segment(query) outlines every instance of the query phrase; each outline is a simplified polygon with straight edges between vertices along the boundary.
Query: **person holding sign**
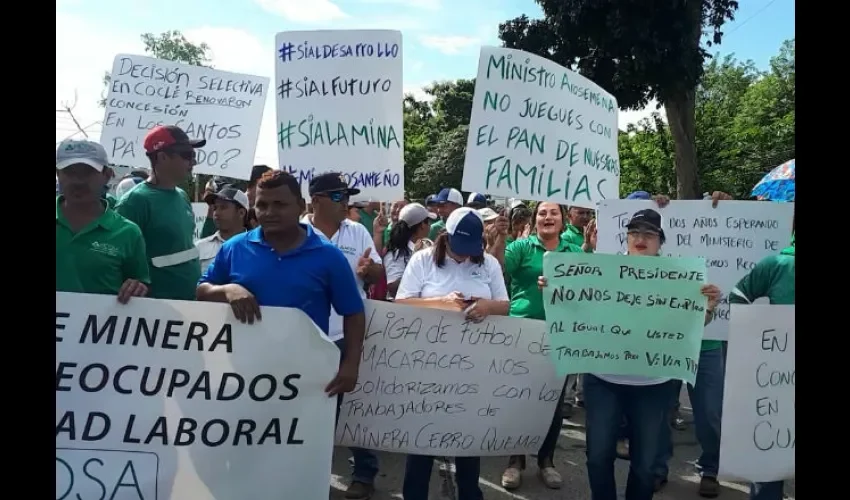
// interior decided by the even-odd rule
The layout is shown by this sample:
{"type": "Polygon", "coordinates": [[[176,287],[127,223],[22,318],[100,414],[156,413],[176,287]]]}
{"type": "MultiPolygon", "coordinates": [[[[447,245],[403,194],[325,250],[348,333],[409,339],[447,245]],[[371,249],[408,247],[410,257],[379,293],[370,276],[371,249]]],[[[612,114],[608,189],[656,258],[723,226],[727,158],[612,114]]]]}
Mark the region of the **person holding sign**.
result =
{"type": "Polygon", "coordinates": [[[137,225],[116,213],[100,195],[109,177],[107,153],[101,145],[90,141],[67,140],[60,143],[56,153],[56,175],[63,188],[56,200],[56,291],[116,295],[120,303],[126,303],[132,296],[146,296],[150,281],[150,276],[142,233],[137,225]]]}
{"type": "MultiPolygon", "coordinates": [[[[499,263],[493,256],[484,253],[483,237],[484,223],[480,215],[474,209],[463,207],[455,210],[448,216],[445,226],[446,231],[438,236],[432,247],[414,253],[404,271],[396,296],[396,302],[421,307],[463,312],[471,321],[480,321],[489,315],[507,315],[509,307],[507,290],[499,263]]],[[[427,500],[434,456],[408,455],[406,464],[403,488],[404,500],[427,500]]],[[[480,473],[480,457],[457,457],[455,461],[458,492],[458,500],[483,500],[483,494],[478,484],[480,473]]]]}
{"type": "MultiPolygon", "coordinates": [[[[538,277],[543,274],[543,255],[547,252],[582,252],[590,249],[573,244],[560,236],[565,229],[567,218],[567,211],[560,205],[550,202],[542,202],[537,205],[535,215],[531,220],[532,234],[527,238],[514,241],[505,248],[504,245],[496,245],[489,250],[502,265],[506,277],[510,283],[510,316],[522,318],[545,320],[542,292],[537,285],[538,277]]],[[[558,404],[551,425],[537,455],[537,459],[540,479],[548,488],[559,489],[563,483],[561,475],[554,467],[554,454],[563,419],[563,406],[558,404]]],[[[520,487],[522,480],[522,471],[526,466],[526,456],[515,455],[510,457],[507,467],[501,476],[501,486],[508,490],[514,490],[520,487]]],[[[589,240],[593,237],[583,229],[589,240]]],[[[562,391],[559,401],[563,401],[564,395],[562,391]]]]}
{"type": "MultiPolygon", "coordinates": [[[[751,304],[760,298],[767,297],[771,305],[795,305],[795,238],[792,237],[791,246],[783,250],[779,255],[767,257],[761,261],[746,275],[737,284],[729,296],[730,304],[751,304]]],[[[784,481],[751,484],[750,500],[783,500],[784,481]]]]}
{"type": "Polygon", "coordinates": [[[149,131],[144,140],[144,147],[151,164],[151,173],[148,179],[124,195],[115,206],[117,212],[138,225],[142,232],[151,266],[151,284],[149,296],[153,298],[184,300],[194,300],[196,284],[200,275],[199,253],[194,244],[194,214],[187,193],[177,186],[190,175],[196,162],[195,148],[205,147],[206,139],[191,140],[181,128],[174,126],[158,126],[149,131]]]}
{"type": "MultiPolygon", "coordinates": [[[[618,499],[614,471],[617,443],[621,430],[621,423],[625,417],[629,424],[630,468],[625,500],[651,500],[655,492],[655,475],[653,470],[661,443],[659,432],[670,432],[668,418],[673,387],[671,378],[620,375],[584,374],[584,396],[586,412],[587,467],[593,500],[614,500],[618,499]]],[[[627,225],[627,255],[658,257],[665,238],[660,213],[650,209],[635,212],[627,225]]],[[[709,324],[721,295],[720,289],[714,285],[702,285],[701,292],[707,299],[704,324],[709,324]]],[[[539,285],[544,288],[548,281],[541,275],[539,285]]]]}

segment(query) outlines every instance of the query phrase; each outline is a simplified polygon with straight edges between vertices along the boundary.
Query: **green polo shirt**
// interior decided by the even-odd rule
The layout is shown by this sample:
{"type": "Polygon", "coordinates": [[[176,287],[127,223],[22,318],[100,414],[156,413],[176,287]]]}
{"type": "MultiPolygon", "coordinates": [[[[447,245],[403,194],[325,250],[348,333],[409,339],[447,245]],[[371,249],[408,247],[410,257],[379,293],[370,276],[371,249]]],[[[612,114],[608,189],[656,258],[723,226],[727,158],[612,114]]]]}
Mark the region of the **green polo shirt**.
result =
{"type": "Polygon", "coordinates": [[[128,279],[136,279],[149,285],[150,277],[144,242],[141,232],[137,225],[105,206],[104,213],[97,219],[75,233],[71,228],[61,209],[62,195],[56,199],[56,291],[117,295],[124,282],[128,279]]]}
{"type": "Polygon", "coordinates": [[[368,231],[371,236],[373,233],[373,225],[374,221],[377,216],[377,211],[371,214],[362,209],[358,209],[360,217],[360,222],[368,231]]]}
{"type": "Polygon", "coordinates": [[[445,221],[440,219],[433,223],[430,229],[428,238],[434,242],[439,235],[439,234],[445,231],[445,221]]]}
{"type": "Polygon", "coordinates": [[[104,197],[107,203],[108,208],[113,209],[117,203],[117,198],[113,195],[110,193],[106,193],[104,197]]]}
{"type": "Polygon", "coordinates": [[[565,227],[565,231],[561,235],[561,239],[571,244],[581,247],[584,243],[583,230],[573,225],[569,224],[565,227]]]}
{"type": "MultiPolygon", "coordinates": [[[[543,275],[543,256],[547,251],[536,235],[531,235],[527,238],[517,240],[507,246],[504,256],[504,265],[505,273],[510,281],[511,302],[509,315],[515,317],[545,320],[542,292],[538,288],[538,277],[543,275]]],[[[581,247],[569,243],[561,239],[555,252],[582,252],[581,247]]]]}
{"type": "Polygon", "coordinates": [[[181,188],[163,189],[152,185],[148,182],[142,182],[120,199],[116,207],[117,212],[138,225],[143,235],[150,263],[151,284],[149,294],[151,298],[183,300],[194,300],[196,287],[201,273],[198,255],[193,236],[195,227],[193,211],[187,195],[181,188]]]}

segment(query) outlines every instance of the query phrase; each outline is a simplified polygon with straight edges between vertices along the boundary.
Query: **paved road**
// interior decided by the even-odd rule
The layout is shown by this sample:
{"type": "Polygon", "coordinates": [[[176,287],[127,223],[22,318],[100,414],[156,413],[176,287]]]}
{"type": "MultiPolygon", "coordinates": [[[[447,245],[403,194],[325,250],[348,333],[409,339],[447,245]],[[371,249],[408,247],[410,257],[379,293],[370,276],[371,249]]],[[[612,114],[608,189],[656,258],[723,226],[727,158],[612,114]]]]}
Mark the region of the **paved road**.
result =
{"type": "MultiPolygon", "coordinates": [[[[560,490],[549,490],[537,479],[535,465],[526,470],[522,487],[513,493],[509,493],[500,487],[500,477],[506,462],[506,458],[486,458],[482,460],[482,472],[480,482],[486,500],[589,500],[590,496],[587,480],[585,462],[585,439],[582,413],[577,413],[576,417],[565,422],[558,445],[555,462],[564,479],[564,487],[560,490]]],[[[700,480],[694,471],[693,463],[699,454],[699,447],[693,434],[692,422],[686,431],[674,431],[675,454],[670,464],[669,482],[665,489],[655,496],[655,500],[696,500],[700,498],[696,492],[700,480]]],[[[400,500],[405,455],[379,453],[381,469],[377,482],[377,491],[372,500],[400,500]]],[[[334,458],[331,500],[344,500],[343,491],[348,481],[348,451],[337,447],[334,458]]],[[[742,484],[722,482],[723,489],[719,498],[723,500],[747,500],[749,488],[742,484]]],[[[430,492],[430,500],[445,500],[449,497],[441,495],[441,480],[435,463],[430,492]]],[[[622,496],[628,469],[628,461],[617,460],[617,482],[622,496]]],[[[795,498],[793,481],[786,485],[786,496],[791,500],[795,498]]]]}

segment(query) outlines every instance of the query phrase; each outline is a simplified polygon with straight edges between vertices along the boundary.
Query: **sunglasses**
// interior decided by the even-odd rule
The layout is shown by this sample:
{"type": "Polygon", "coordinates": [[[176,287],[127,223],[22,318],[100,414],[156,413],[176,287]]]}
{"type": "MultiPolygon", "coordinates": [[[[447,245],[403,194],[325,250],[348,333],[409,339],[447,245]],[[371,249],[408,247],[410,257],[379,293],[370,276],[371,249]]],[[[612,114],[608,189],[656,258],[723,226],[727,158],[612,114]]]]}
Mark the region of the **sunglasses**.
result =
{"type": "Polygon", "coordinates": [[[196,153],[194,149],[186,150],[183,149],[179,150],[165,150],[166,153],[172,155],[176,155],[186,160],[196,160],[196,153]]]}
{"type": "Polygon", "coordinates": [[[344,200],[349,200],[349,195],[347,191],[331,191],[333,192],[317,193],[317,195],[328,198],[333,202],[338,203],[344,200]]]}
{"type": "Polygon", "coordinates": [[[627,232],[628,236],[637,237],[641,237],[645,239],[651,239],[659,237],[660,235],[658,232],[650,230],[640,230],[634,229],[627,232]]]}

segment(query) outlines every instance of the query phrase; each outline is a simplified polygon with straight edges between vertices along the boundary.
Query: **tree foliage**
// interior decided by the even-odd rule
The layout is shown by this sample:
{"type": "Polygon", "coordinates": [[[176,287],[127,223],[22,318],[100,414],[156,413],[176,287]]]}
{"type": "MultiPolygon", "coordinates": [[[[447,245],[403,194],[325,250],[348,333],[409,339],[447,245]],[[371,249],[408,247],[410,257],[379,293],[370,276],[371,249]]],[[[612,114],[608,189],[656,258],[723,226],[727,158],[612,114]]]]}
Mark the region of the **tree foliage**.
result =
{"type": "Polygon", "coordinates": [[[536,0],[545,14],[542,19],[531,20],[524,15],[501,24],[498,35],[506,47],[519,49],[540,55],[579,72],[616,96],[620,109],[642,109],[653,99],[664,105],[674,143],[678,193],[680,198],[696,198],[700,191],[695,144],[695,89],[702,76],[704,62],[708,55],[701,43],[704,28],[711,34],[708,45],[721,43],[723,23],[732,18],[739,2],[732,0],[661,0],[648,3],[644,0],[536,0]]]}
{"type": "MultiPolygon", "coordinates": [[[[706,66],[704,76],[695,93],[695,125],[700,177],[705,191],[719,190],[728,192],[739,199],[748,199],[753,186],[774,167],[795,157],[795,41],[790,39],[783,44],[778,55],[771,60],[769,71],[758,71],[752,62],[740,62],[731,57],[715,58],[706,66]]],[[[672,135],[668,127],[656,113],[619,135],[619,149],[621,164],[621,195],[640,189],[655,193],[674,194],[672,135]]]]}

